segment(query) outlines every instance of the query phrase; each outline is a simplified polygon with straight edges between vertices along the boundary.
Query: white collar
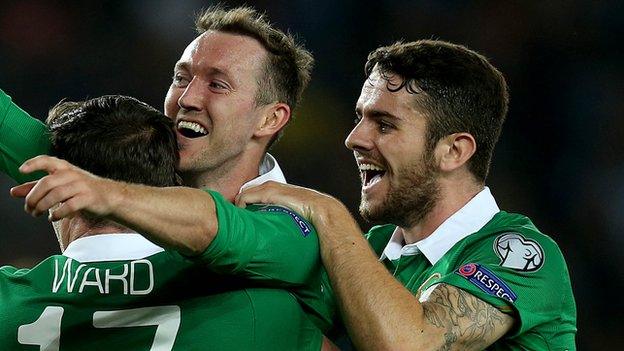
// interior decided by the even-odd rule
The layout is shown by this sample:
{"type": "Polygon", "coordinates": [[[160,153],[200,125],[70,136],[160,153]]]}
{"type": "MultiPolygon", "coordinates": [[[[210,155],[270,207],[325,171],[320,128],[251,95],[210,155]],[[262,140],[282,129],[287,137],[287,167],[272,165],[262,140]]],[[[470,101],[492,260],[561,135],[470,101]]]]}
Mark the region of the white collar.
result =
{"type": "Polygon", "coordinates": [[[113,234],[101,234],[88,236],[76,239],[69,244],[63,254],[65,256],[73,259],[79,262],[92,262],[111,261],[134,260],[144,258],[165,250],[151,242],[139,234],[133,233],[115,233],[113,234]]]}
{"type": "Polygon", "coordinates": [[[239,193],[247,188],[259,185],[264,183],[268,181],[275,181],[279,183],[286,183],[285,177],[279,165],[274,157],[268,153],[266,153],[259,168],[259,176],[242,185],[239,191],[239,193]]]}
{"type": "Polygon", "coordinates": [[[476,232],[485,226],[500,210],[488,187],[487,186],[460,209],[443,222],[431,235],[415,243],[404,245],[405,242],[402,229],[398,226],[395,230],[381,257],[381,260],[388,258],[392,260],[396,260],[401,256],[417,255],[421,251],[433,266],[436,262],[445,254],[458,242],[469,235],[476,232]]]}

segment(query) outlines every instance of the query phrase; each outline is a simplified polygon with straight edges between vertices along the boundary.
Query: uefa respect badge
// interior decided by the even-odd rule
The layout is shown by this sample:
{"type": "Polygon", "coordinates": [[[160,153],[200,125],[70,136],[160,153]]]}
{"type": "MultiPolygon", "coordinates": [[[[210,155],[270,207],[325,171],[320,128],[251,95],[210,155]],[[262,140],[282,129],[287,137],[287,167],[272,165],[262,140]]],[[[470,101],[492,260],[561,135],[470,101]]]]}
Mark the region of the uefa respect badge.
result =
{"type": "Polygon", "coordinates": [[[501,298],[513,303],[517,300],[517,296],[507,284],[488,269],[478,264],[473,263],[469,263],[460,267],[456,272],[458,274],[462,276],[487,294],[501,298]]]}

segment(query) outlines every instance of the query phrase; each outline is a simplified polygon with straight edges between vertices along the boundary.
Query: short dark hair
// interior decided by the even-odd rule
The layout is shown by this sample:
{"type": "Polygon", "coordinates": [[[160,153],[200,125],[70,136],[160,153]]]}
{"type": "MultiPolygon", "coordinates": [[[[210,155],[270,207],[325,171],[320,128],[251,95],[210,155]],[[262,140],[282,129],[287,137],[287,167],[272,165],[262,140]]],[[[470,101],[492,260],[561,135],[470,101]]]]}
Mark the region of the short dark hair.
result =
{"type": "Polygon", "coordinates": [[[79,102],[61,102],[50,110],[47,123],[50,130],[52,149],[54,155],[67,161],[98,176],[131,183],[138,183],[153,186],[172,186],[180,184],[180,179],[176,172],[179,159],[177,143],[172,121],[156,109],[134,98],[118,95],[110,95],[79,102]]]}
{"type": "Polygon", "coordinates": [[[374,69],[378,69],[383,78],[389,79],[389,75],[394,74],[399,75],[402,81],[398,84],[388,82],[387,88],[391,91],[397,91],[404,88],[409,92],[418,95],[417,103],[427,112],[427,150],[432,150],[438,141],[445,136],[459,132],[469,132],[476,140],[477,148],[475,153],[467,163],[477,181],[484,182],[488,174],[493,151],[506,116],[509,97],[507,85],[503,76],[484,56],[463,46],[436,40],[420,40],[413,42],[398,42],[388,46],[378,48],[369,54],[365,69],[366,77],[370,76],[374,69]]]}
{"type": "MultiPolygon", "coordinates": [[[[285,33],[276,28],[266,20],[265,16],[250,7],[244,6],[226,10],[220,5],[215,5],[200,13],[197,17],[195,22],[198,35],[211,30],[248,36],[258,41],[268,51],[268,58],[264,65],[262,74],[257,78],[258,86],[258,91],[256,95],[256,106],[262,106],[276,101],[286,103],[294,110],[300,101],[303,92],[309,83],[314,60],[311,53],[298,43],[290,33],[285,33]]],[[[273,143],[278,136],[277,134],[269,144],[273,143]]]]}

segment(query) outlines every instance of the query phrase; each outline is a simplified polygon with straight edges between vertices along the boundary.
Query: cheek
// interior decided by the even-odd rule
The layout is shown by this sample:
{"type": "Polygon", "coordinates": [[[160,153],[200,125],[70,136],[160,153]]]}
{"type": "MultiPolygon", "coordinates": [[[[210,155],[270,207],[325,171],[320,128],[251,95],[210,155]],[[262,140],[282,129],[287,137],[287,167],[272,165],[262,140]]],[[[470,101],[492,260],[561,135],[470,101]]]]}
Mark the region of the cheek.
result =
{"type": "Polygon", "coordinates": [[[165,100],[164,107],[164,111],[165,115],[171,118],[175,118],[179,110],[178,101],[181,95],[181,90],[173,87],[170,87],[167,93],[165,100]]]}

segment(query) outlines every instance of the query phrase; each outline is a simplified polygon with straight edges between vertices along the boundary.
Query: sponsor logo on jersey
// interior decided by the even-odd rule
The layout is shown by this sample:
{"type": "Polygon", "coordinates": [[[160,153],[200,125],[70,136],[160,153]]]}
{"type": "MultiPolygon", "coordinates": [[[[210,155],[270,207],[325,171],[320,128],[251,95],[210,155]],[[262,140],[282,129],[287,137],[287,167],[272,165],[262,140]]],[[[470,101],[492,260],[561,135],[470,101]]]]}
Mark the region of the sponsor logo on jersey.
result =
{"type": "Polygon", "coordinates": [[[499,278],[492,272],[486,268],[478,264],[470,263],[459,268],[456,273],[464,277],[469,281],[487,294],[501,298],[513,303],[517,300],[517,296],[507,284],[499,278]]]}
{"type": "Polygon", "coordinates": [[[494,243],[494,250],[501,260],[500,264],[501,266],[527,272],[532,272],[537,270],[542,267],[544,260],[544,251],[538,242],[526,238],[518,233],[510,232],[501,235],[497,237],[494,243]]]}
{"type": "Polygon", "coordinates": [[[265,206],[261,208],[260,207],[259,211],[272,212],[279,212],[287,214],[293,219],[299,228],[303,236],[306,237],[311,233],[311,228],[309,224],[297,214],[289,209],[279,206],[265,206]]]}

